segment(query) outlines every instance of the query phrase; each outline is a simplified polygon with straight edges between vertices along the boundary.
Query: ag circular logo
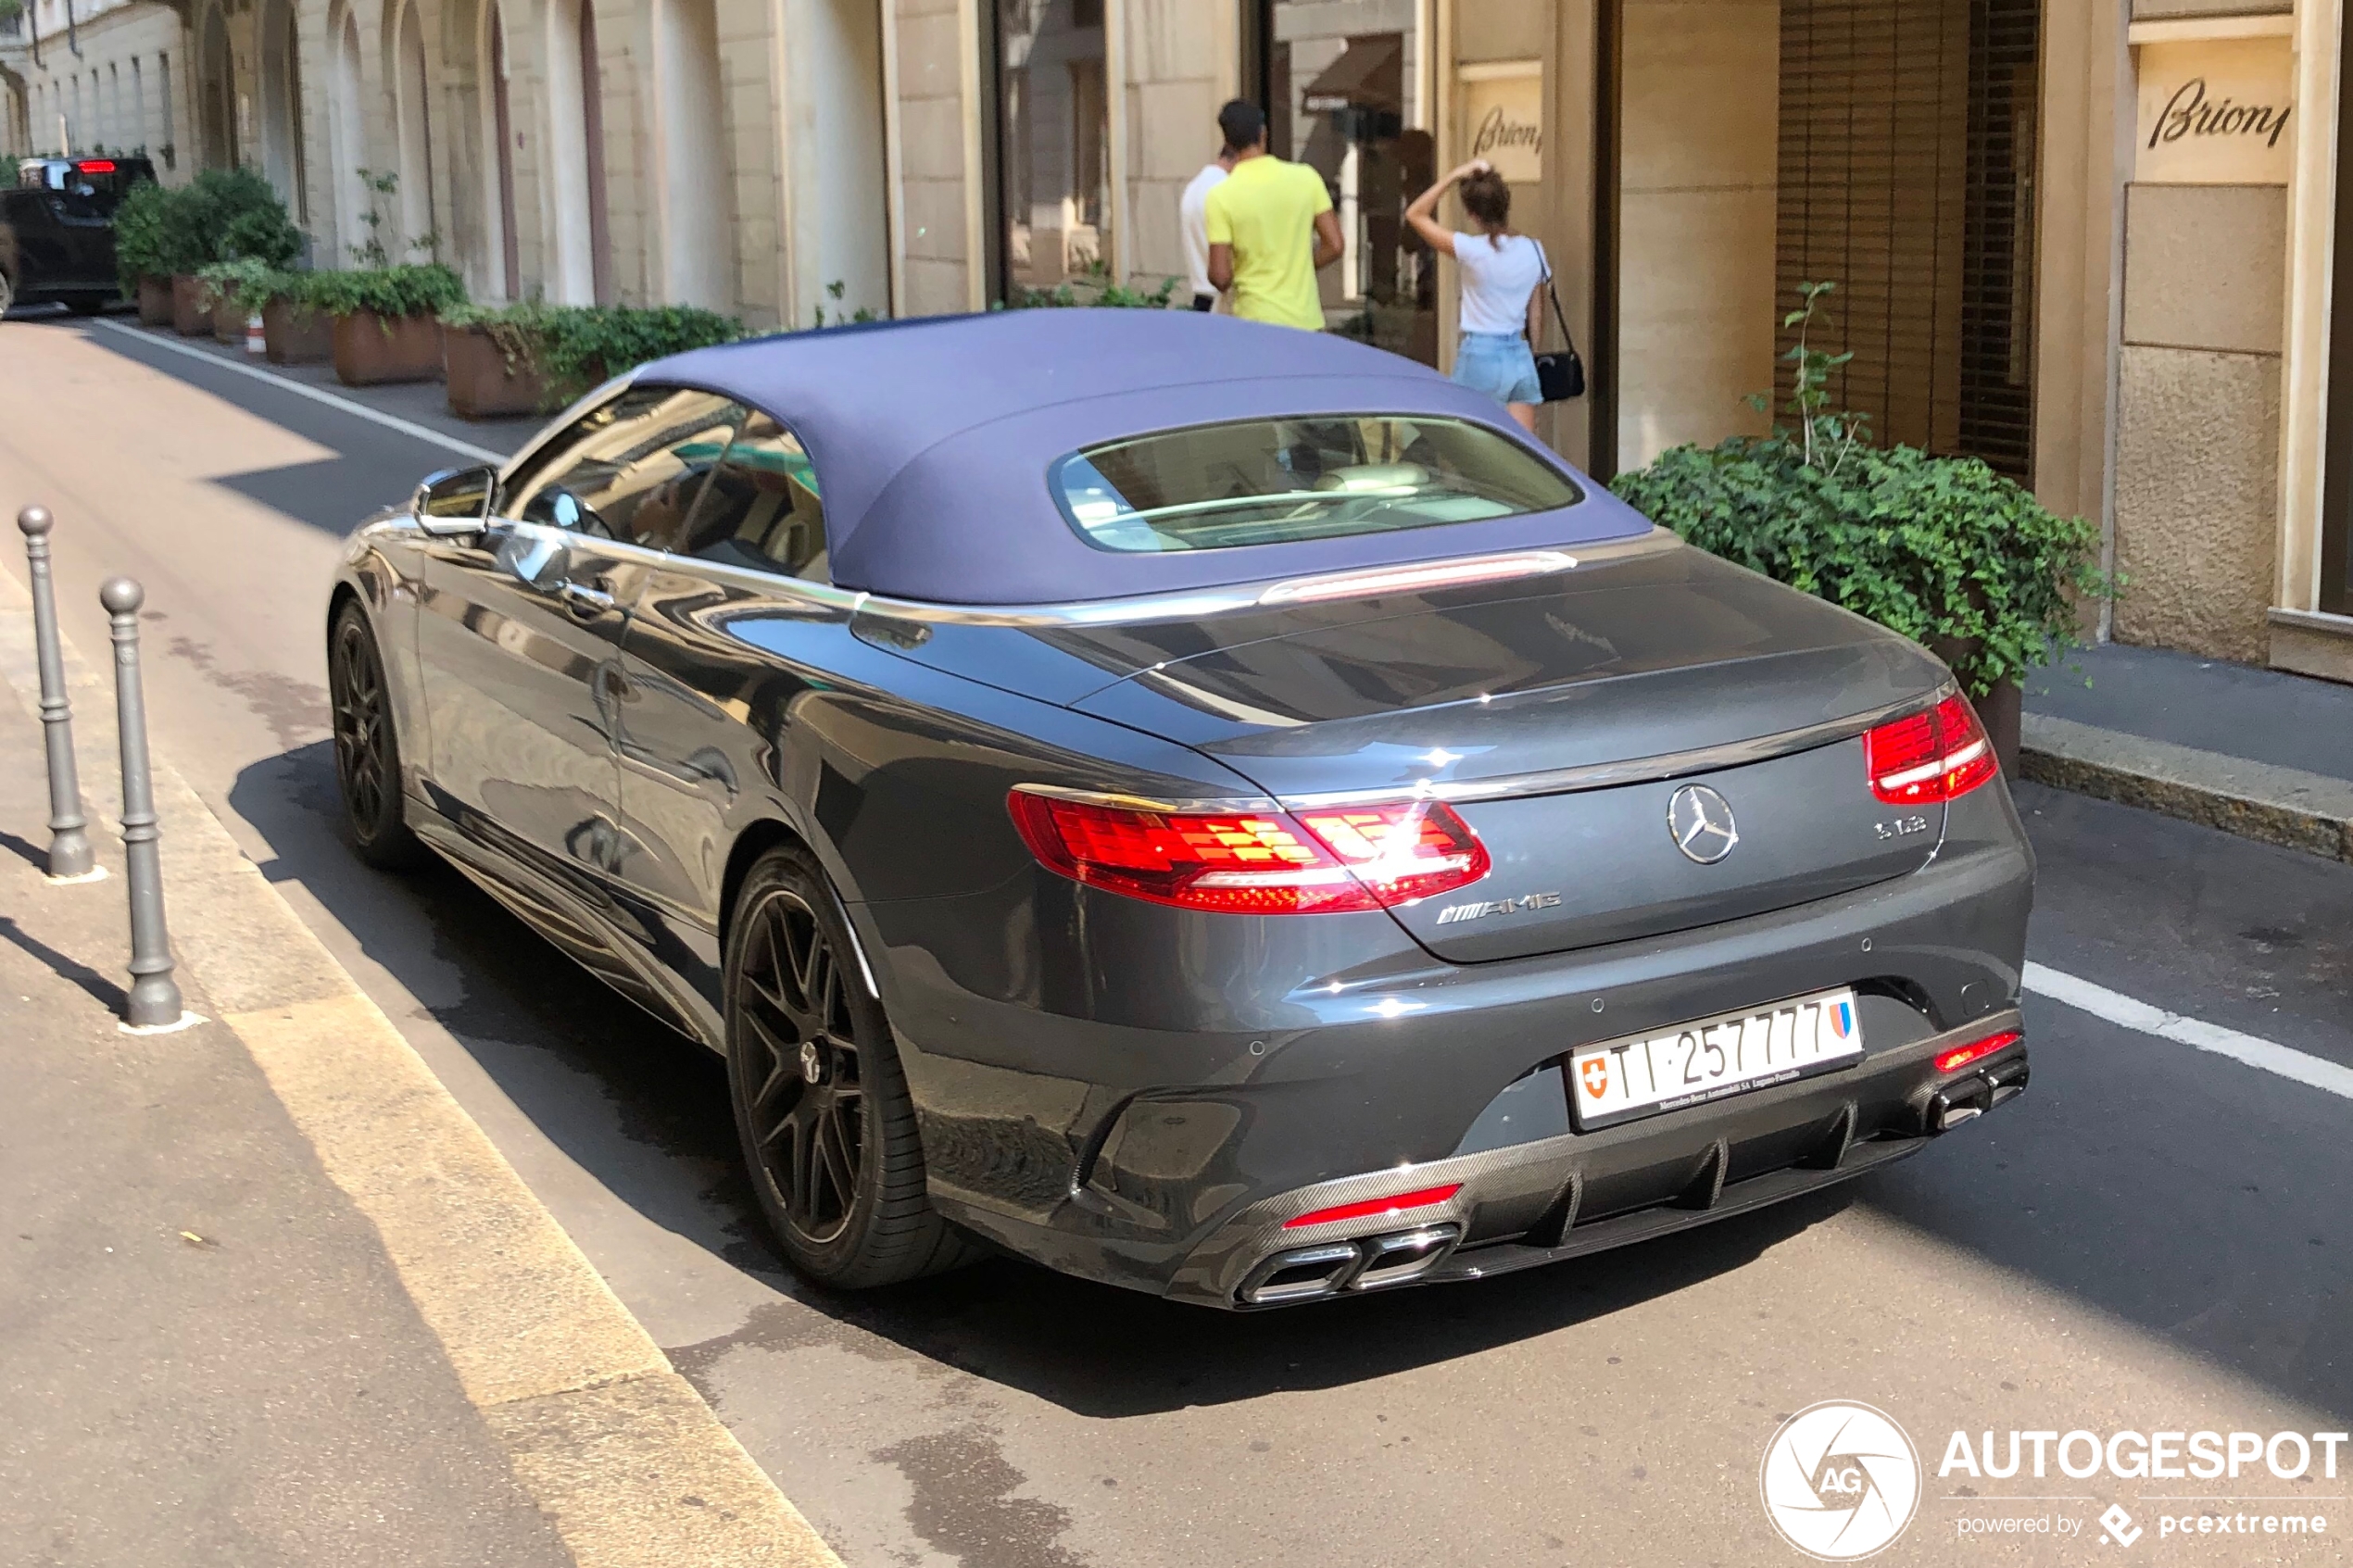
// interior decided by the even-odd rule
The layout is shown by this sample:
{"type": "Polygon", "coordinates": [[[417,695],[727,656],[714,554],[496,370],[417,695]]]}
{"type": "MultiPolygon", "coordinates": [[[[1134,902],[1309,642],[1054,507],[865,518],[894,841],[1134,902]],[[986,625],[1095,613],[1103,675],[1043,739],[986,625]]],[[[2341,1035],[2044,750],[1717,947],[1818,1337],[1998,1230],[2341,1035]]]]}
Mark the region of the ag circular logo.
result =
{"type": "Polygon", "coordinates": [[[1891,1417],[1870,1406],[1843,1401],[1824,1401],[1799,1411],[1781,1425],[1767,1448],[1759,1484],[1768,1515],[1781,1537],[1800,1551],[1822,1561],[1849,1562],[1872,1556],[1894,1541],[1913,1520],[1919,1499],[1922,1471],[1909,1437],[1891,1417]]]}

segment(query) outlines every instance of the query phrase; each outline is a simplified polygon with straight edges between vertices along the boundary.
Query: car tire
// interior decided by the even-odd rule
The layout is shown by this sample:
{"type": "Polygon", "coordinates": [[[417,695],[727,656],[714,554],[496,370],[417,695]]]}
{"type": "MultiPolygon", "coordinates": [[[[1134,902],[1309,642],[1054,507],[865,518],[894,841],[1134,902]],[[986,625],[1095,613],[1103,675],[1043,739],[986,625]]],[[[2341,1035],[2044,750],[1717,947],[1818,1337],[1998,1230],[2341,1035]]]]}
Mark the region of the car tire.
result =
{"type": "Polygon", "coordinates": [[[360,860],[382,871],[413,869],[424,857],[423,847],[405,821],[399,742],[381,649],[359,603],[347,601],[334,619],[329,636],[328,661],[335,771],[346,832],[360,860]]]}
{"type": "Polygon", "coordinates": [[[4,318],[14,306],[16,294],[16,285],[12,277],[4,270],[0,270],[0,318],[4,318]]]}
{"type": "Polygon", "coordinates": [[[829,1287],[864,1290],[957,1267],[978,1255],[978,1247],[931,1209],[915,1113],[885,1011],[869,990],[841,907],[815,859],[799,847],[781,847],[765,853],[748,872],[734,905],[725,963],[725,1016],[731,1095],[747,1168],[771,1231],[795,1270],[829,1287]]]}

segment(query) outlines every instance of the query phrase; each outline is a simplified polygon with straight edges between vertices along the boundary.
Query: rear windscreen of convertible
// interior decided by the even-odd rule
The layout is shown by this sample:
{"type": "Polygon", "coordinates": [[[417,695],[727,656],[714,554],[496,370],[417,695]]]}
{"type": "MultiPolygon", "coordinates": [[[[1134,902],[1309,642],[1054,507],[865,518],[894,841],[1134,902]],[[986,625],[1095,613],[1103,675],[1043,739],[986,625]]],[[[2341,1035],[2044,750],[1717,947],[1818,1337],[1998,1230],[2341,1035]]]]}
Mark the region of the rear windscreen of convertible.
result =
{"type": "Polygon", "coordinates": [[[1444,417],[1356,415],[1241,420],[1126,438],[1089,447],[1057,461],[1050,474],[1056,500],[1080,534],[1098,548],[1131,552],[1163,552],[1314,541],[1508,517],[1570,507],[1583,497],[1572,481],[1495,431],[1444,417]]]}

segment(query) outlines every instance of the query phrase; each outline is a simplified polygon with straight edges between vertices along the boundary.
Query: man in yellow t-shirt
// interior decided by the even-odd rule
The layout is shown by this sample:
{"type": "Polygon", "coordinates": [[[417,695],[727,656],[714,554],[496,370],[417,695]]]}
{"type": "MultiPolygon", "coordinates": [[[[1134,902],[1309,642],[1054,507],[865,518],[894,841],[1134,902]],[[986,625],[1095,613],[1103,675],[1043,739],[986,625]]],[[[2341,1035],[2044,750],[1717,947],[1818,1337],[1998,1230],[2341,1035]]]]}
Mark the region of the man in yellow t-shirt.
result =
{"type": "Polygon", "coordinates": [[[1209,281],[1224,293],[1235,317],[1319,332],[1326,325],[1315,272],[1336,262],[1343,253],[1342,237],[1323,177],[1315,169],[1274,157],[1267,151],[1265,116],[1256,106],[1236,99],[1220,110],[1219,119],[1234,165],[1227,178],[1209,192],[1206,204],[1209,281]]]}

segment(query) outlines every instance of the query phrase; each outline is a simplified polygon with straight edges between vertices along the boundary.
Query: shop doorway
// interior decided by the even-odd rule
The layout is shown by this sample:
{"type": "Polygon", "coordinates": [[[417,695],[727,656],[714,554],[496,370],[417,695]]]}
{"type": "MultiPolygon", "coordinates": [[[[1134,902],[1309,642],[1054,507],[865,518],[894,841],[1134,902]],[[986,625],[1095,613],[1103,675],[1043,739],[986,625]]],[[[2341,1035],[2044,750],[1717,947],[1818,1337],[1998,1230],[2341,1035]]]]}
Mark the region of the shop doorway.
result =
{"type": "Polygon", "coordinates": [[[1803,282],[1837,281],[1816,339],[1856,355],[1829,386],[1834,406],[1867,415],[1875,440],[1979,458],[2020,483],[2032,483],[2034,193],[2039,93],[2039,0],[1782,0],[1777,286],[1788,303],[1803,282]]]}
{"type": "Polygon", "coordinates": [[[2040,0],[1723,0],[1702,8],[1660,0],[1601,0],[1597,19],[1594,399],[1591,463],[1599,477],[1645,464],[1668,446],[1765,433],[1784,420],[1795,329],[1781,325],[1805,283],[1835,282],[1808,334],[1812,345],[1855,356],[1831,377],[1831,407],[1864,415],[1872,440],[1982,458],[2003,474],[2031,483],[2032,463],[2033,258],[2040,0]]]}

